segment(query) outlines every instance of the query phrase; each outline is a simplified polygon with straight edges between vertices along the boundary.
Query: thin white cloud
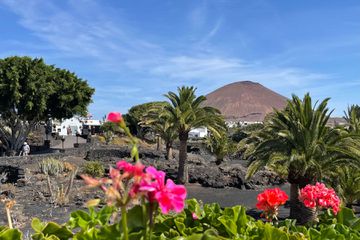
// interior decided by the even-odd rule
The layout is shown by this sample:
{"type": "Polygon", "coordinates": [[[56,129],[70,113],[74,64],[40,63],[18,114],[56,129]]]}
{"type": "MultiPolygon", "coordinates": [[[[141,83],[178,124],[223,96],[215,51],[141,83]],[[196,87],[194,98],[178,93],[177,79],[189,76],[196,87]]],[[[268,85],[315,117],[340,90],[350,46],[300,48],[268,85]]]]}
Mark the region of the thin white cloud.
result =
{"type": "MultiPolygon", "coordinates": [[[[81,0],[83,5],[74,0],[68,2],[67,8],[58,6],[56,1],[34,0],[4,0],[1,2],[19,16],[19,23],[45,42],[60,55],[65,55],[69,58],[78,58],[90,61],[96,61],[97,71],[114,72],[122,73],[129,72],[147,77],[137,79],[139,87],[123,87],[133,84],[134,79],[128,79],[119,81],[113,80],[111,85],[99,85],[95,95],[95,102],[91,107],[96,113],[116,106],[112,101],[125,98],[134,102],[154,100],[153,93],[160,94],[168,91],[172,87],[182,84],[195,85],[201,87],[202,93],[206,93],[224,84],[239,80],[252,80],[277,89],[306,87],[333,77],[328,75],[309,71],[304,69],[288,67],[278,67],[273,64],[257,63],[236,57],[225,56],[220,53],[201,54],[195,50],[192,54],[184,54],[192,47],[185,43],[177,49],[164,48],[164,44],[147,41],[146,37],[141,35],[128,24],[113,20],[111,14],[106,14],[99,1],[81,0]]],[[[208,27],[207,20],[207,3],[204,1],[190,13],[189,18],[193,27],[208,27]]],[[[207,42],[219,32],[223,23],[222,17],[218,19],[200,40],[200,44],[207,42]]],[[[122,111],[126,106],[121,106],[122,111]]]]}
{"type": "Polygon", "coordinates": [[[206,0],[201,0],[203,1],[197,1],[201,3],[199,4],[191,10],[188,16],[188,18],[192,27],[196,28],[200,28],[204,26],[206,24],[207,20],[207,4],[206,0]]]}
{"type": "Polygon", "coordinates": [[[214,25],[206,35],[202,38],[198,44],[198,45],[202,45],[205,44],[209,41],[217,34],[221,27],[223,20],[222,18],[219,18],[214,25]]]}

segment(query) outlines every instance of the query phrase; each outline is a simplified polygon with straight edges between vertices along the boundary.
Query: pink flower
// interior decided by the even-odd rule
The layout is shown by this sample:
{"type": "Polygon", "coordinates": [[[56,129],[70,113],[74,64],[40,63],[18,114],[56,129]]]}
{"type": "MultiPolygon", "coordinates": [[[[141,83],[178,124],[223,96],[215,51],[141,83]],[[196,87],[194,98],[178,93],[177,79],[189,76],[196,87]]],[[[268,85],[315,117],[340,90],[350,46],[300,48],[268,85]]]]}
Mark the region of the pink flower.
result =
{"type": "Polygon", "coordinates": [[[111,122],[118,123],[122,122],[123,120],[121,113],[117,112],[110,112],[108,115],[107,120],[111,122]]]}
{"type": "Polygon", "coordinates": [[[165,172],[156,170],[154,167],[149,167],[145,169],[148,177],[144,179],[140,184],[140,191],[147,192],[147,197],[150,202],[154,202],[154,201],[158,202],[162,213],[166,214],[173,209],[176,212],[181,212],[184,208],[186,196],[186,188],[182,185],[177,185],[170,179],[167,180],[165,185],[165,172]]]}
{"type": "Polygon", "coordinates": [[[322,183],[317,183],[314,185],[307,185],[302,189],[300,191],[299,200],[302,201],[305,206],[311,208],[319,208],[317,209],[326,208],[332,208],[332,209],[335,215],[339,211],[340,201],[339,197],[338,197],[333,189],[329,188],[328,188],[322,183]]]}
{"type": "Polygon", "coordinates": [[[193,220],[198,220],[200,218],[195,214],[197,213],[193,212],[192,215],[193,220]]]}
{"type": "Polygon", "coordinates": [[[181,212],[184,208],[186,196],[186,188],[182,185],[176,185],[173,181],[169,179],[165,181],[165,174],[163,171],[159,171],[153,167],[147,167],[144,173],[144,166],[139,161],[134,165],[123,160],[116,163],[116,168],[110,168],[109,177],[111,178],[94,179],[90,177],[84,176],[83,177],[85,181],[89,186],[96,187],[100,187],[105,193],[108,204],[120,206],[127,203],[130,200],[135,199],[141,195],[145,195],[148,201],[151,203],[157,202],[162,212],[166,214],[170,211],[181,212]],[[123,195],[124,191],[128,193],[127,195],[123,195]]]}

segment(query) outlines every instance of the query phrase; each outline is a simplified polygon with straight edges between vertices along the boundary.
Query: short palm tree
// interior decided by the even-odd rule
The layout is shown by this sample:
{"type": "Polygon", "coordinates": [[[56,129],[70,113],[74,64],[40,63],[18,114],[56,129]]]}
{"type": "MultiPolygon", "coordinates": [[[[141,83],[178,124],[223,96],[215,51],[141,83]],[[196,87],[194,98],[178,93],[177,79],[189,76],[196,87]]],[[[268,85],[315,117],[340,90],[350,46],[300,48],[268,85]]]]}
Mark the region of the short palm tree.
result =
{"type": "Polygon", "coordinates": [[[311,184],[321,180],[339,166],[349,165],[356,166],[360,165],[360,148],[359,140],[354,138],[345,131],[341,129],[328,127],[327,123],[331,113],[327,107],[328,99],[323,100],[319,105],[315,104],[313,107],[310,95],[306,94],[302,100],[293,95],[286,108],[281,111],[276,111],[266,124],[258,143],[253,152],[254,157],[248,169],[248,178],[262,167],[281,165],[287,169],[287,178],[291,186],[290,198],[291,204],[290,213],[290,217],[296,219],[301,223],[307,222],[315,217],[314,212],[307,209],[304,205],[299,202],[298,197],[299,189],[303,187],[307,184],[311,184]]]}
{"type": "Polygon", "coordinates": [[[150,128],[154,132],[157,134],[164,140],[166,148],[166,156],[167,160],[172,159],[173,154],[172,153],[173,143],[178,136],[177,128],[176,130],[175,126],[174,121],[168,111],[164,111],[165,105],[156,106],[150,109],[143,115],[143,119],[140,123],[140,125],[146,126],[150,128]]]}
{"type": "Polygon", "coordinates": [[[178,137],[180,142],[179,151],[179,157],[178,180],[181,183],[188,183],[187,144],[190,130],[199,127],[206,127],[215,135],[219,135],[220,132],[225,130],[225,126],[224,121],[218,109],[211,107],[202,105],[207,97],[203,96],[196,97],[195,93],[196,89],[195,87],[187,87],[183,86],[178,88],[178,94],[171,92],[165,95],[170,101],[170,106],[165,106],[164,110],[168,112],[172,119],[175,127],[177,129],[178,137]]]}
{"type": "Polygon", "coordinates": [[[349,126],[348,127],[349,132],[360,134],[360,106],[356,105],[350,105],[352,106],[348,107],[347,112],[344,112],[345,114],[344,118],[347,122],[349,126]]]}
{"type": "Polygon", "coordinates": [[[360,200],[360,169],[346,166],[347,167],[340,167],[335,170],[331,176],[330,174],[327,180],[331,183],[332,187],[336,190],[338,194],[346,205],[346,206],[351,208],[352,205],[355,201],[360,200]]]}
{"type": "Polygon", "coordinates": [[[220,136],[211,135],[206,138],[206,144],[212,153],[216,155],[216,164],[218,165],[222,163],[224,159],[224,157],[236,151],[236,146],[229,138],[226,132],[220,134],[220,136]]]}

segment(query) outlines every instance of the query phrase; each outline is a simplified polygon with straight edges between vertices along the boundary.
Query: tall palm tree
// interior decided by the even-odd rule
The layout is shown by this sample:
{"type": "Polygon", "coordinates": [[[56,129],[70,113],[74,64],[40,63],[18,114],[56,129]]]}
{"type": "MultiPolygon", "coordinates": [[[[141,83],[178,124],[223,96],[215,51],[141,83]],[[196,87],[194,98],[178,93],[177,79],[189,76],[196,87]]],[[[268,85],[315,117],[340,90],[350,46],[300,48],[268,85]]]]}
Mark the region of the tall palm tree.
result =
{"type": "Polygon", "coordinates": [[[150,109],[143,115],[143,120],[139,123],[141,125],[149,127],[164,140],[166,148],[166,156],[167,160],[172,159],[172,153],[173,143],[176,139],[178,137],[178,133],[173,120],[172,116],[169,112],[164,110],[166,104],[162,104],[154,107],[150,109]]]}
{"type": "Polygon", "coordinates": [[[170,101],[170,106],[165,106],[165,110],[171,115],[178,133],[178,137],[180,142],[179,151],[179,157],[178,180],[181,183],[188,183],[187,144],[190,130],[199,127],[206,127],[215,135],[219,135],[220,132],[225,130],[225,124],[219,110],[215,108],[201,105],[206,100],[205,96],[196,97],[195,93],[196,89],[195,87],[188,87],[184,86],[178,88],[178,95],[172,91],[165,95],[170,101]]]}
{"type": "Polygon", "coordinates": [[[329,174],[338,166],[347,165],[360,166],[360,160],[359,139],[354,138],[342,129],[329,127],[327,124],[332,111],[327,108],[328,98],[313,106],[310,95],[306,94],[302,100],[293,95],[286,108],[281,111],[276,111],[269,121],[266,123],[259,142],[252,153],[254,157],[248,169],[247,177],[249,177],[262,167],[268,166],[281,165],[287,169],[287,179],[291,185],[290,196],[291,205],[290,212],[290,217],[298,220],[298,222],[303,223],[308,221],[315,217],[314,212],[306,208],[298,199],[299,189],[306,185],[321,181],[323,177],[329,174]]]}

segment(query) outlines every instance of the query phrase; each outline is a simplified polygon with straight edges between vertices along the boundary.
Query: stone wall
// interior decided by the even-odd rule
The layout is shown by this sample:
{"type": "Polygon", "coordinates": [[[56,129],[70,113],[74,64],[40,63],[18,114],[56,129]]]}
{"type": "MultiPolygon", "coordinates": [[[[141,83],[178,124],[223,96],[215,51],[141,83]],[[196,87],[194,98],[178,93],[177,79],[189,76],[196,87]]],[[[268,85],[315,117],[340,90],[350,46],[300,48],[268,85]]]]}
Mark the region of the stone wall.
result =
{"type": "Polygon", "coordinates": [[[79,144],[79,148],[63,149],[50,149],[41,153],[31,154],[27,156],[20,156],[4,157],[0,157],[0,166],[5,165],[9,165],[19,167],[23,166],[24,164],[28,164],[32,162],[37,162],[47,158],[56,158],[58,159],[69,156],[74,156],[85,157],[87,152],[92,147],[88,144],[79,144]]]}
{"type": "Polygon", "coordinates": [[[91,148],[91,144],[79,144],[79,148],[63,149],[49,149],[41,153],[31,154],[28,156],[20,156],[4,157],[0,157],[0,173],[7,173],[7,181],[5,182],[12,183],[16,183],[19,179],[23,179],[25,176],[24,166],[42,161],[43,159],[52,158],[60,159],[68,156],[72,156],[85,157],[87,153],[91,148]]]}
{"type": "MultiPolygon", "coordinates": [[[[125,158],[129,158],[130,154],[130,148],[128,147],[120,147],[116,148],[101,148],[89,149],[89,150],[86,155],[85,159],[88,160],[101,160],[113,158],[118,158],[120,159],[125,158]]],[[[139,157],[142,159],[150,158],[151,159],[164,159],[164,154],[160,151],[149,150],[140,148],[139,151],[139,157]]]]}

